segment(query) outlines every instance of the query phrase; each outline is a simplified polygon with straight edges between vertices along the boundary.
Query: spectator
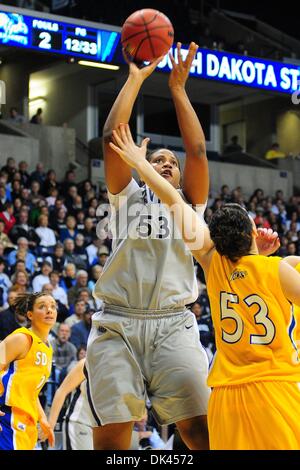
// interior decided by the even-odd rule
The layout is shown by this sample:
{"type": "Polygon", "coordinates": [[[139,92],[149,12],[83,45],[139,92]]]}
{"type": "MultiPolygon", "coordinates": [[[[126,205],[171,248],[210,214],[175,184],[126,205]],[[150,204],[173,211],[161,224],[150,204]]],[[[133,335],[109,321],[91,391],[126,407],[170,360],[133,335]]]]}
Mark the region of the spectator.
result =
{"type": "Polygon", "coordinates": [[[13,214],[14,214],[14,207],[12,203],[8,202],[5,204],[5,208],[3,212],[0,212],[0,219],[4,220],[5,226],[4,233],[8,235],[15,224],[16,220],[13,214]]]}
{"type": "Polygon", "coordinates": [[[96,311],[100,311],[102,309],[103,305],[103,301],[98,298],[94,298],[91,294],[90,290],[86,287],[86,288],[83,287],[78,290],[78,299],[83,301],[90,306],[90,308],[96,311]]]}
{"type": "Polygon", "coordinates": [[[12,287],[13,290],[18,293],[25,293],[30,290],[29,287],[29,276],[27,272],[25,271],[18,271],[15,276],[15,281],[12,287]]]}
{"type": "Polygon", "coordinates": [[[21,237],[17,240],[17,244],[18,248],[19,249],[11,251],[8,256],[8,262],[9,266],[13,266],[16,263],[18,255],[20,251],[24,254],[25,252],[25,262],[26,270],[31,274],[33,274],[36,267],[36,258],[33,254],[28,251],[28,241],[25,237],[21,237]]]}
{"type": "Polygon", "coordinates": [[[86,266],[84,262],[82,260],[80,256],[75,253],[75,245],[73,240],[68,238],[64,240],[64,250],[66,261],[69,263],[74,263],[77,269],[84,269],[86,266]]]}
{"type": "Polygon", "coordinates": [[[8,157],[7,160],[6,165],[1,168],[1,173],[6,172],[8,177],[7,182],[11,182],[13,179],[14,174],[15,174],[17,169],[16,166],[16,162],[14,158],[10,157],[8,157]]]}
{"type": "MultiPolygon", "coordinates": [[[[83,228],[82,235],[84,236],[85,244],[86,247],[91,245],[96,238],[96,231],[93,222],[94,221],[90,218],[86,218],[84,222],[84,230],[83,228]]],[[[97,252],[97,245],[96,245],[94,250],[88,250],[89,260],[90,265],[91,263],[95,257],[97,252]]]]}
{"type": "Polygon", "coordinates": [[[52,294],[55,300],[59,300],[60,302],[66,306],[68,306],[68,300],[67,295],[64,289],[61,287],[59,285],[60,276],[58,271],[53,270],[49,275],[50,282],[53,287],[53,292],[52,294]]]}
{"type": "Polygon", "coordinates": [[[103,267],[101,265],[97,264],[91,268],[91,278],[88,282],[88,287],[91,292],[92,292],[98,279],[101,277],[103,271],[103,267]]]}
{"type": "Polygon", "coordinates": [[[42,108],[38,108],[36,114],[31,118],[30,123],[35,124],[40,124],[38,125],[42,124],[43,119],[42,116],[43,111],[42,108]]]}
{"type": "Polygon", "coordinates": [[[42,187],[42,194],[46,197],[48,197],[50,194],[50,189],[58,186],[57,180],[56,173],[53,169],[51,169],[47,172],[45,180],[42,187]]]}
{"type": "Polygon", "coordinates": [[[88,277],[88,273],[84,270],[80,270],[77,272],[76,279],[76,284],[68,290],[68,299],[69,305],[74,304],[78,293],[78,289],[85,287],[87,287],[88,277]]]}
{"type": "Polygon", "coordinates": [[[28,164],[26,161],[22,160],[23,161],[20,161],[18,166],[19,168],[19,172],[21,176],[21,184],[22,186],[27,188],[29,184],[30,177],[28,171],[28,164]]]}
{"type": "Polygon", "coordinates": [[[21,124],[25,122],[25,117],[19,113],[17,108],[15,107],[11,107],[10,110],[10,116],[8,120],[12,122],[17,124],[21,124]]]}
{"type": "Polygon", "coordinates": [[[76,220],[74,216],[69,215],[66,219],[66,228],[61,229],[60,231],[60,235],[59,237],[61,242],[63,242],[67,239],[71,239],[74,241],[76,236],[78,232],[76,228],[76,220]]]}
{"type": "Polygon", "coordinates": [[[38,228],[35,229],[36,233],[40,239],[40,242],[41,252],[44,253],[51,251],[51,250],[54,251],[54,247],[56,244],[56,238],[54,232],[51,228],[48,227],[48,216],[44,215],[40,215],[38,219],[38,228]]]}
{"type": "Polygon", "coordinates": [[[106,261],[109,256],[109,250],[106,245],[102,245],[99,249],[97,258],[95,259],[94,260],[92,264],[98,264],[102,266],[102,267],[105,265],[106,261]]]}
{"type": "Polygon", "coordinates": [[[228,154],[240,152],[243,152],[243,148],[242,147],[238,142],[238,137],[237,135],[233,135],[231,139],[231,143],[227,144],[224,149],[224,154],[228,154]]]}
{"type": "Polygon", "coordinates": [[[21,209],[19,215],[18,215],[16,224],[13,227],[10,233],[10,238],[15,244],[19,238],[26,238],[28,241],[28,246],[31,248],[35,248],[40,242],[40,238],[36,232],[33,227],[28,224],[28,211],[24,209],[21,209]]]}
{"type": "Polygon", "coordinates": [[[286,154],[282,151],[281,151],[278,143],[274,143],[270,146],[272,147],[266,152],[265,157],[266,160],[272,161],[272,163],[278,162],[278,159],[285,158],[286,158],[286,154]]]}
{"type": "Polygon", "coordinates": [[[27,315],[25,311],[23,316],[21,313],[16,313],[13,306],[14,302],[19,294],[15,290],[10,290],[8,294],[8,303],[9,307],[4,311],[0,313],[0,341],[4,340],[8,335],[17,329],[21,327],[27,327],[27,315]]]}
{"type": "Polygon", "coordinates": [[[0,185],[0,212],[3,212],[5,209],[5,204],[10,201],[8,198],[8,196],[5,185],[6,184],[2,183],[0,185]]]}
{"type": "Polygon", "coordinates": [[[74,314],[70,315],[66,320],[65,323],[69,325],[71,327],[70,328],[77,323],[82,320],[83,320],[84,313],[89,307],[85,301],[83,300],[77,299],[75,302],[74,308],[75,308],[74,314]]]}
{"type": "Polygon", "coordinates": [[[76,285],[76,268],[74,264],[72,263],[67,263],[63,272],[63,275],[60,281],[60,285],[67,293],[70,288],[71,288],[76,285]]]}
{"type": "Polygon", "coordinates": [[[7,275],[4,271],[6,267],[6,264],[4,258],[0,257],[0,310],[7,307],[7,305],[8,291],[12,285],[11,281],[7,275]]]}
{"type": "Polygon", "coordinates": [[[0,219],[0,243],[2,243],[5,251],[6,248],[14,248],[14,246],[10,239],[4,232],[5,228],[5,224],[4,220],[0,219]]]}
{"type": "Polygon", "coordinates": [[[42,163],[37,163],[36,168],[36,170],[32,172],[30,176],[30,179],[31,185],[33,181],[37,181],[40,185],[41,188],[46,178],[46,173],[44,172],[44,168],[42,163]]]}
{"type": "Polygon", "coordinates": [[[82,234],[78,233],[77,234],[75,238],[75,248],[74,253],[80,257],[84,265],[84,269],[88,270],[89,264],[88,259],[88,255],[85,247],[84,246],[84,237],[82,234]]]}
{"type": "Polygon", "coordinates": [[[35,277],[34,278],[32,282],[33,290],[35,292],[39,292],[41,291],[44,284],[46,284],[50,283],[50,279],[49,276],[52,270],[52,268],[51,264],[47,261],[43,261],[41,268],[41,273],[39,274],[35,277]]]}
{"type": "Polygon", "coordinates": [[[57,272],[62,273],[65,265],[66,264],[66,260],[64,254],[64,245],[59,242],[58,241],[54,248],[54,253],[47,256],[46,260],[50,262],[52,265],[54,271],[59,271],[57,272]]]}
{"type": "Polygon", "coordinates": [[[70,342],[71,342],[78,348],[82,345],[87,346],[88,337],[91,329],[92,319],[91,321],[92,314],[96,311],[89,308],[87,308],[84,313],[83,315],[83,319],[74,325],[73,325],[71,329],[71,333],[70,342]]]}

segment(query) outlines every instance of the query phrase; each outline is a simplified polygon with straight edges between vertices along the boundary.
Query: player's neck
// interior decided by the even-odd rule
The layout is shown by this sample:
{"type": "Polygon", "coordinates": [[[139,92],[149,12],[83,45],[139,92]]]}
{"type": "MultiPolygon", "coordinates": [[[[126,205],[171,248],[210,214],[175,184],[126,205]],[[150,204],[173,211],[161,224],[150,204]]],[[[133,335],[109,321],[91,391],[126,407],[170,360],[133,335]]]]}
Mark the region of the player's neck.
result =
{"type": "Polygon", "coordinates": [[[37,335],[43,342],[48,343],[48,339],[49,331],[48,329],[40,328],[36,326],[31,326],[31,329],[35,335],[37,335]]]}
{"type": "Polygon", "coordinates": [[[259,253],[257,245],[254,237],[253,236],[251,246],[248,254],[251,255],[258,255],[259,253]]]}

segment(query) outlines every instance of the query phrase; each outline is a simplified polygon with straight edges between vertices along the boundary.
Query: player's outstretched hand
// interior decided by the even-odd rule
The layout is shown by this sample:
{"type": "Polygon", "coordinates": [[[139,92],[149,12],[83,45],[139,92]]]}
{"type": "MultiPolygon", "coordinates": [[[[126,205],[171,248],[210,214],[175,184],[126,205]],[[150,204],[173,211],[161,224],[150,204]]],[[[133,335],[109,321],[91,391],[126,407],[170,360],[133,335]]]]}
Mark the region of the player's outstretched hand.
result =
{"type": "Polygon", "coordinates": [[[262,228],[258,228],[257,233],[258,231],[258,235],[256,239],[256,242],[258,249],[260,255],[268,256],[274,253],[279,249],[280,245],[280,241],[278,235],[278,233],[273,231],[272,229],[262,228]]]}
{"type": "Polygon", "coordinates": [[[145,66],[139,67],[136,63],[131,60],[130,61],[130,56],[123,47],[122,53],[123,51],[123,56],[126,62],[128,63],[129,67],[129,75],[133,76],[134,78],[142,81],[143,82],[147,77],[151,75],[159,63],[164,57],[165,56],[162,56],[152,61],[152,62],[145,66]]]}
{"type": "Polygon", "coordinates": [[[113,142],[109,143],[110,147],[131,167],[136,168],[136,165],[141,161],[145,160],[147,149],[147,145],[150,139],[148,138],[143,139],[141,146],[136,145],[132,137],[129,126],[128,124],[120,124],[117,130],[113,130],[113,142]]]}
{"type": "Polygon", "coordinates": [[[54,432],[49,423],[47,420],[41,419],[39,422],[40,426],[39,439],[42,441],[48,440],[50,447],[54,447],[55,441],[55,437],[54,432]]]}
{"type": "Polygon", "coordinates": [[[191,66],[194,59],[199,46],[193,42],[190,44],[188,52],[185,60],[183,60],[181,50],[181,44],[179,41],[177,44],[177,49],[178,63],[176,63],[174,58],[171,52],[169,54],[170,59],[172,63],[172,70],[169,77],[169,87],[173,88],[179,87],[183,89],[188,78],[191,66]]]}

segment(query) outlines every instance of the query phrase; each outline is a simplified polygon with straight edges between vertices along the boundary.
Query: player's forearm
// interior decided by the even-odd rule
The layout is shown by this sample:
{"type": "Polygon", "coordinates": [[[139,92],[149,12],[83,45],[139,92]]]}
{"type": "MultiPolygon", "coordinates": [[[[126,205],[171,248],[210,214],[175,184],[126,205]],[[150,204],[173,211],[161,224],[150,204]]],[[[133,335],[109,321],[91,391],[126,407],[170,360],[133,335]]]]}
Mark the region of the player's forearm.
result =
{"type": "Polygon", "coordinates": [[[104,137],[110,137],[111,133],[113,129],[117,128],[120,123],[128,123],[130,119],[133,107],[140,89],[143,82],[142,80],[129,75],[114,104],[108,116],[104,126],[103,133],[104,137]]]}
{"type": "Polygon", "coordinates": [[[205,136],[201,124],[184,88],[179,86],[170,88],[176,112],[177,119],[184,145],[186,151],[187,157],[201,157],[206,156],[206,151],[205,136]]]}
{"type": "Polygon", "coordinates": [[[37,400],[38,412],[38,421],[45,420],[47,421],[47,418],[43,408],[40,402],[39,398],[39,396],[37,400]]]}
{"type": "Polygon", "coordinates": [[[48,421],[52,429],[54,429],[60,412],[63,406],[66,396],[66,394],[62,392],[62,391],[58,389],[55,394],[54,397],[51,407],[49,415],[48,421]]]}

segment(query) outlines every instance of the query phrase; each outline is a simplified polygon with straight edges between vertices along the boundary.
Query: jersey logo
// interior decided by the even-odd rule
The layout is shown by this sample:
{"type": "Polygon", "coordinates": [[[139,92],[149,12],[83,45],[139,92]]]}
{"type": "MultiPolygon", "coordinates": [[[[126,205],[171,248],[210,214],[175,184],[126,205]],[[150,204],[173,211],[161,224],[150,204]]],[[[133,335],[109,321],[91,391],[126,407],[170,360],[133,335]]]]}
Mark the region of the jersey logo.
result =
{"type": "Polygon", "coordinates": [[[26,429],[26,425],[24,423],[18,422],[17,427],[18,430],[25,431],[26,429]]]}
{"type": "Polygon", "coordinates": [[[244,279],[248,274],[248,272],[246,271],[240,271],[236,270],[233,272],[232,273],[230,277],[230,281],[234,281],[238,279],[244,279]]]}
{"type": "Polygon", "coordinates": [[[35,365],[39,365],[46,366],[48,362],[46,353],[38,351],[36,354],[36,356],[35,365]]]}

